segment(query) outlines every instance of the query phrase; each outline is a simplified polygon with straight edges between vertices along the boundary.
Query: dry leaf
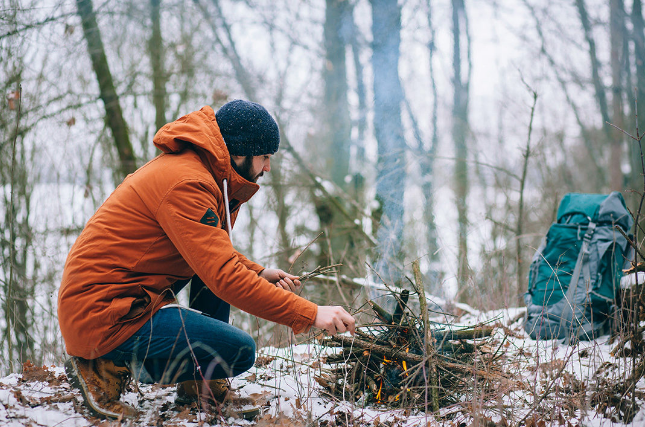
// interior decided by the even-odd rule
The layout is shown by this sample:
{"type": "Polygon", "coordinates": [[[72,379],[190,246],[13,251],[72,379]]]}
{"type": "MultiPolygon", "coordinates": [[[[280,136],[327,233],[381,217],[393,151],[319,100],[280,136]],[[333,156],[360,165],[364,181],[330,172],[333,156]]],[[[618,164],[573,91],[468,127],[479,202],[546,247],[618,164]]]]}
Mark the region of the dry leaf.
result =
{"type": "Polygon", "coordinates": [[[12,92],[7,93],[8,108],[11,110],[16,110],[17,108],[17,102],[20,98],[20,92],[16,91],[12,92]]]}

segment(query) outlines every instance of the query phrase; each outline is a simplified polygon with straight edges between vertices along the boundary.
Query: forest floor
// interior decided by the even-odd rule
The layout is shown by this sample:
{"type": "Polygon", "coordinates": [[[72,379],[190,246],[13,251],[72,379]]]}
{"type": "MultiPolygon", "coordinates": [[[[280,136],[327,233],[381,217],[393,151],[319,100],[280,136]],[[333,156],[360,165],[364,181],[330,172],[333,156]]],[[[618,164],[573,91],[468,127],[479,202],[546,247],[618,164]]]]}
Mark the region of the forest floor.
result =
{"type": "MultiPolygon", "coordinates": [[[[619,358],[611,356],[612,344],[608,336],[571,346],[555,341],[532,341],[523,330],[521,315],[523,309],[508,309],[485,313],[472,312],[461,317],[459,324],[473,324],[489,319],[496,328],[489,344],[497,348],[506,382],[495,390],[471,390],[470,395],[434,414],[411,408],[397,408],[376,404],[363,405],[330,397],[314,379],[326,367],[324,356],[337,351],[314,343],[281,348],[264,348],[259,350],[255,368],[234,379],[233,386],[241,396],[250,397],[262,407],[262,414],[253,422],[201,410],[195,406],[175,405],[175,387],[139,385],[138,390],[132,385],[121,399],[141,410],[140,418],[122,423],[134,426],[225,426],[244,425],[267,426],[399,426],[439,425],[454,426],[508,426],[525,425],[529,427],[564,426],[598,426],[623,425],[626,413],[632,411],[628,425],[645,425],[645,379],[637,382],[634,401],[631,394],[622,397],[610,392],[627,379],[634,365],[631,358],[619,358]]],[[[70,386],[62,368],[55,366],[39,367],[27,363],[21,374],[12,374],[0,379],[0,426],[65,426],[116,425],[120,423],[95,419],[83,405],[80,393],[70,386]]]]}

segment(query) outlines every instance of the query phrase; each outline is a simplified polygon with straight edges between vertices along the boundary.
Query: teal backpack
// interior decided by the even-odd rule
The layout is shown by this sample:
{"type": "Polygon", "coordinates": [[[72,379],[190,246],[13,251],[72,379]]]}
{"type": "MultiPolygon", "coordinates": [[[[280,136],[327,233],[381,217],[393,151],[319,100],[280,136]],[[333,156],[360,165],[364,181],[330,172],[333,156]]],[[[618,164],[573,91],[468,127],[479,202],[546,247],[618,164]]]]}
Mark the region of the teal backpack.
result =
{"type": "Polygon", "coordinates": [[[591,340],[610,332],[612,314],[622,274],[622,268],[628,261],[629,251],[628,242],[614,226],[620,226],[625,233],[629,233],[633,224],[633,220],[627,209],[622,194],[613,191],[610,195],[584,194],[571,193],[564,196],[557,211],[557,222],[552,225],[533,258],[530,268],[528,290],[524,297],[527,308],[524,328],[533,339],[562,339],[569,343],[581,340],[591,340]]]}

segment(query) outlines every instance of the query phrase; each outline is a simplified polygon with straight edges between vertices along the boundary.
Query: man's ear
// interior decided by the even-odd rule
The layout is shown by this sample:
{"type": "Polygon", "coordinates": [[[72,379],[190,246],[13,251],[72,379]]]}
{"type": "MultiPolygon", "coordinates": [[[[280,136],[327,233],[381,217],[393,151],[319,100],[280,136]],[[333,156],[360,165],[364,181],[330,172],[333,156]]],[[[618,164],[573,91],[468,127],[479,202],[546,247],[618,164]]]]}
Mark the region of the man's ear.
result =
{"type": "Polygon", "coordinates": [[[235,164],[239,166],[241,162],[243,162],[245,158],[245,156],[242,156],[232,155],[230,156],[232,161],[236,163],[235,164]]]}

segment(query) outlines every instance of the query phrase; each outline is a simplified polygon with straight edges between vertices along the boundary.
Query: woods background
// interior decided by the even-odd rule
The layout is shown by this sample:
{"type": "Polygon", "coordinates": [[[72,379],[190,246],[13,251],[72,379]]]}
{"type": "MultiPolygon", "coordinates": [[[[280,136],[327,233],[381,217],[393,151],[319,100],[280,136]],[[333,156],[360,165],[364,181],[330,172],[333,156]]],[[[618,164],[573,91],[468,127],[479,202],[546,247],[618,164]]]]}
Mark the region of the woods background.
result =
{"type": "MultiPolygon", "coordinates": [[[[151,141],[158,127],[206,104],[216,109],[228,100],[243,98],[261,103],[277,118],[282,134],[281,150],[272,160],[272,170],[260,183],[264,189],[243,209],[234,231],[236,247],[255,261],[300,273],[324,264],[343,263],[336,283],[319,282],[305,288],[305,296],[318,303],[339,303],[357,310],[365,296],[346,286],[340,276],[397,283],[413,260],[419,259],[429,293],[486,309],[521,305],[530,259],[565,193],[622,191],[633,211],[643,187],[640,146],[609,123],[636,135],[636,128],[645,129],[645,40],[641,0],[520,0],[516,2],[447,0],[222,0],[72,1],[0,0],[0,188],[2,192],[0,291],[0,372],[16,370],[21,362],[59,363],[65,355],[56,317],[57,291],[67,251],[91,215],[122,179],[157,154],[151,141]],[[637,98],[643,112],[637,119],[637,98]]],[[[253,333],[260,345],[277,342],[264,333],[274,326],[238,313],[235,324],[253,333]]]]}

